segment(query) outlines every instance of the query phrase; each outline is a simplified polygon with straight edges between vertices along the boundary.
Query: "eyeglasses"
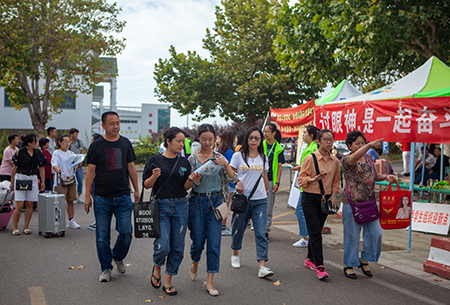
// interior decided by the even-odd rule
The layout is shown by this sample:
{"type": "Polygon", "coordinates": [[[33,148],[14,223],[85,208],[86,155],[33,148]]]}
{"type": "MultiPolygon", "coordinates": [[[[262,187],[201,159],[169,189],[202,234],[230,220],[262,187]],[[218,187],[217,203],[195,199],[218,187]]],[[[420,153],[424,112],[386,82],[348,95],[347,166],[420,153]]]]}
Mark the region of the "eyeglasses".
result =
{"type": "Polygon", "coordinates": [[[250,136],[247,138],[250,140],[254,140],[258,141],[262,138],[258,137],[250,136]]]}
{"type": "Polygon", "coordinates": [[[323,138],[320,140],[326,142],[330,143],[334,142],[334,139],[332,138],[323,138]]]}

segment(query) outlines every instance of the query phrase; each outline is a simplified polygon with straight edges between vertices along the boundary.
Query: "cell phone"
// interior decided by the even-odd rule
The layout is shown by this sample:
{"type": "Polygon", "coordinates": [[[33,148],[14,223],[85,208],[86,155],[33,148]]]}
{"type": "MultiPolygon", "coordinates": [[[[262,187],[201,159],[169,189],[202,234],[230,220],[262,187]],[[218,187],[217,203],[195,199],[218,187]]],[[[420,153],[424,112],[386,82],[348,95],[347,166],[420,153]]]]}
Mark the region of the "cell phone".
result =
{"type": "Polygon", "coordinates": [[[216,159],[214,156],[213,158],[209,158],[208,161],[215,161],[216,159]]]}
{"type": "Polygon", "coordinates": [[[89,214],[90,210],[90,206],[88,206],[88,209],[87,214],[89,214]]]}

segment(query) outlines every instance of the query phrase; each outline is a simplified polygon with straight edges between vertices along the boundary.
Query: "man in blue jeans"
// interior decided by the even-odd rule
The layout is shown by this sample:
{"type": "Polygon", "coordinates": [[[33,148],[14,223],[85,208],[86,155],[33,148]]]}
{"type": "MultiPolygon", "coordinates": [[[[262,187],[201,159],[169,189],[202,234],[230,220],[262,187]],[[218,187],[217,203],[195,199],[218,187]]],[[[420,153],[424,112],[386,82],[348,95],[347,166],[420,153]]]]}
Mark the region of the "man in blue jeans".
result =
{"type": "MultiPolygon", "coordinates": [[[[76,154],[85,154],[86,152],[86,147],[84,143],[79,139],[78,138],[79,130],[75,128],[71,128],[69,131],[71,144],[70,145],[69,150],[75,153],[76,154]]],[[[81,167],[75,172],[77,183],[78,181],[77,190],[77,199],[76,203],[78,203],[83,204],[84,202],[81,197],[82,193],[83,177],[83,168],[81,167]]]]}
{"type": "Polygon", "coordinates": [[[118,273],[123,274],[127,271],[123,262],[129,250],[132,237],[132,230],[131,217],[133,205],[130,195],[129,180],[133,183],[135,203],[139,201],[139,194],[137,173],[134,162],[136,158],[132,145],[128,139],[119,135],[120,127],[120,121],[117,113],[110,111],[102,114],[102,125],[106,134],[92,143],[89,149],[87,157],[88,168],[86,178],[85,210],[88,214],[92,204],[90,193],[95,176],[95,182],[94,199],[95,203],[94,210],[96,221],[96,241],[97,253],[102,272],[99,278],[100,282],[109,282],[111,277],[112,263],[114,259],[118,273]],[[113,214],[116,218],[116,229],[119,234],[112,250],[110,246],[111,221],[113,214]]]}

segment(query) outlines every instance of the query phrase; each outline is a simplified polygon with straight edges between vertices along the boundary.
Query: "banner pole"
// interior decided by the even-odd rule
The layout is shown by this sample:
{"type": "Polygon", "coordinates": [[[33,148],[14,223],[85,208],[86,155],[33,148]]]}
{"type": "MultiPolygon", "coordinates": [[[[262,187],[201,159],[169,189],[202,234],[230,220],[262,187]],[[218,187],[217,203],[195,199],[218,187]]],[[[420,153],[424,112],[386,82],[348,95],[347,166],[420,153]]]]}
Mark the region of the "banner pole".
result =
{"type": "Polygon", "coordinates": [[[262,127],[262,131],[264,131],[264,129],[267,124],[268,118],[269,120],[270,112],[270,108],[269,111],[264,122],[262,127]]]}
{"type": "Polygon", "coordinates": [[[410,220],[410,224],[408,232],[408,250],[412,250],[411,244],[412,228],[412,213],[413,209],[414,189],[414,175],[415,155],[415,149],[416,143],[412,141],[411,145],[410,162],[410,181],[409,186],[411,193],[411,203],[410,220]]]}

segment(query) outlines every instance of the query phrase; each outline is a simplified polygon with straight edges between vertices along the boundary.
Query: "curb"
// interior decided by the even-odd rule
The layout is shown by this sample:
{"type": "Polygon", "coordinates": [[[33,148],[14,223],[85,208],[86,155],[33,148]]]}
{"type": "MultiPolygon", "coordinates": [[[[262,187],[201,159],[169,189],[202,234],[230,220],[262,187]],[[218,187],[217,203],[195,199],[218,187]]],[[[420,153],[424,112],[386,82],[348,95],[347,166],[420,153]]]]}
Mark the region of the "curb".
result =
{"type": "Polygon", "coordinates": [[[441,276],[447,279],[450,279],[450,239],[441,237],[433,237],[431,241],[430,253],[428,259],[423,266],[425,271],[441,276]]]}

